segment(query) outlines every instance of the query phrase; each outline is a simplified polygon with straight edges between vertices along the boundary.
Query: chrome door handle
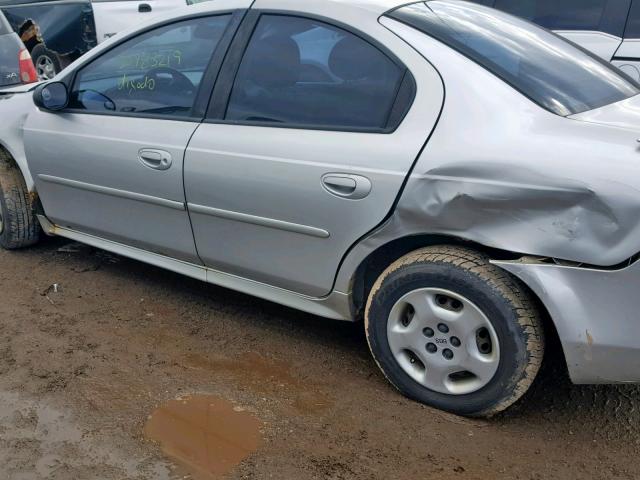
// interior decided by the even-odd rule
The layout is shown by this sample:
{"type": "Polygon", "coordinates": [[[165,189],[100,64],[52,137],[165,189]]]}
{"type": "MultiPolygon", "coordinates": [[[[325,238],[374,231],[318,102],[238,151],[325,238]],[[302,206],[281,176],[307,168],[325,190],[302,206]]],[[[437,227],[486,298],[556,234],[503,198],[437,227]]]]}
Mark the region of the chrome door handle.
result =
{"type": "Polygon", "coordinates": [[[172,163],[172,158],[170,153],[162,150],[152,149],[141,149],[138,156],[140,161],[146,166],[153,169],[160,170],[167,170],[171,167],[172,163]]]}
{"type": "Polygon", "coordinates": [[[338,173],[330,173],[322,176],[322,184],[325,190],[331,194],[342,198],[354,200],[359,200],[368,196],[372,189],[372,183],[368,178],[358,175],[338,173]]]}

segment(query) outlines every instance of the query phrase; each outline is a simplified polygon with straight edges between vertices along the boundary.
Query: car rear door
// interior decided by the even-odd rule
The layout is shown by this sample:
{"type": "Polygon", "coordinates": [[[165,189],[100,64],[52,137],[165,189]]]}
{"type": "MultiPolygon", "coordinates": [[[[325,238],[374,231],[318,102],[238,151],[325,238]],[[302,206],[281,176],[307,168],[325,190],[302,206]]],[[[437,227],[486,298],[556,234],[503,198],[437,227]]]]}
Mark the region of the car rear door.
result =
{"type": "MultiPolygon", "coordinates": [[[[208,118],[191,139],[185,158],[185,191],[200,259],[210,268],[314,297],[330,293],[341,259],[356,241],[383,221],[391,211],[409,171],[435,125],[444,100],[443,84],[437,72],[417,53],[375,20],[369,22],[354,15],[349,28],[300,13],[254,12],[245,20],[217,84],[208,118]]],[[[310,8],[326,2],[302,3],[310,8]]]]}
{"type": "Polygon", "coordinates": [[[190,262],[199,262],[186,209],[183,185],[183,157],[189,139],[201,121],[219,65],[242,14],[227,12],[173,21],[148,30],[115,46],[83,66],[76,74],[72,85],[69,108],[59,113],[39,111],[30,115],[25,127],[25,146],[28,163],[46,214],[57,225],[190,262]]]}

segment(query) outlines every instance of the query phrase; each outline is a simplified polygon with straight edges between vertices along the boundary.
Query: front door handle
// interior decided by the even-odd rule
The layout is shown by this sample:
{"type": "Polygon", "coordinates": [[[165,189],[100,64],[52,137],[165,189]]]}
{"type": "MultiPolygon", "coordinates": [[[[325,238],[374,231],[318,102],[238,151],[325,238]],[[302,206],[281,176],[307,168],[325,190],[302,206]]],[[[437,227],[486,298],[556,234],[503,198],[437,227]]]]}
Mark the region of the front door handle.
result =
{"type": "Polygon", "coordinates": [[[148,4],[146,3],[142,3],[138,5],[138,12],[141,13],[148,13],[152,11],[152,7],[148,4]]]}
{"type": "Polygon", "coordinates": [[[158,170],[167,170],[171,167],[172,163],[172,158],[170,153],[162,150],[152,149],[141,149],[139,152],[139,160],[146,166],[153,169],[158,170]]]}
{"type": "Polygon", "coordinates": [[[362,176],[342,173],[330,173],[322,176],[322,184],[325,190],[331,194],[343,198],[353,200],[359,200],[368,196],[372,189],[372,182],[367,178],[362,176]]]}

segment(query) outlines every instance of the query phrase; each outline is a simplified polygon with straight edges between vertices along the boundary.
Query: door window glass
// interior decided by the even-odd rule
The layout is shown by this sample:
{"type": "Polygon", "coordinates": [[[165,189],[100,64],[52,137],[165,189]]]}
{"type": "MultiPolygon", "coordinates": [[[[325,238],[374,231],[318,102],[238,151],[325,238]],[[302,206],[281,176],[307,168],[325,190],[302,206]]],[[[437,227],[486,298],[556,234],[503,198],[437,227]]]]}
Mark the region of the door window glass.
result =
{"type": "Polygon", "coordinates": [[[601,31],[613,34],[621,37],[628,12],[629,12],[630,0],[496,0],[495,7],[507,12],[530,20],[546,28],[554,30],[576,30],[601,31]]]}
{"type": "Polygon", "coordinates": [[[221,38],[230,19],[229,15],[192,19],[165,26],[143,34],[112,49],[82,69],[77,76],[71,96],[70,108],[96,112],[119,112],[189,116],[200,83],[213,53],[221,38]]]}
{"type": "Polygon", "coordinates": [[[229,120],[251,122],[271,122],[275,124],[310,125],[322,128],[346,128],[382,129],[386,126],[405,71],[378,49],[359,37],[343,30],[314,20],[286,16],[266,15],[261,18],[242,61],[232,92],[226,116],[229,120]]]}

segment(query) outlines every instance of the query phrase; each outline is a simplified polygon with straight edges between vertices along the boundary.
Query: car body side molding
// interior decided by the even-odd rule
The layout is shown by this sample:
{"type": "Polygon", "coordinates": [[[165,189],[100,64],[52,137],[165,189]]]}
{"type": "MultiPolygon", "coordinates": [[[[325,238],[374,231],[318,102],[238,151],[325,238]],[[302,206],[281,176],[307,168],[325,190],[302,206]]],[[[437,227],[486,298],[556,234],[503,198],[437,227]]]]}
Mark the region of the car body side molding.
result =
{"type": "Polygon", "coordinates": [[[275,219],[263,217],[242,213],[221,209],[188,203],[188,207],[191,212],[246,223],[267,227],[320,238],[330,238],[330,233],[326,230],[310,226],[293,223],[275,219]]]}
{"type": "Polygon", "coordinates": [[[124,198],[131,200],[157,205],[177,210],[184,211],[186,208],[183,202],[176,201],[153,196],[92,184],[64,178],[43,174],[39,174],[38,178],[45,182],[57,184],[78,189],[106,195],[124,198]]]}

